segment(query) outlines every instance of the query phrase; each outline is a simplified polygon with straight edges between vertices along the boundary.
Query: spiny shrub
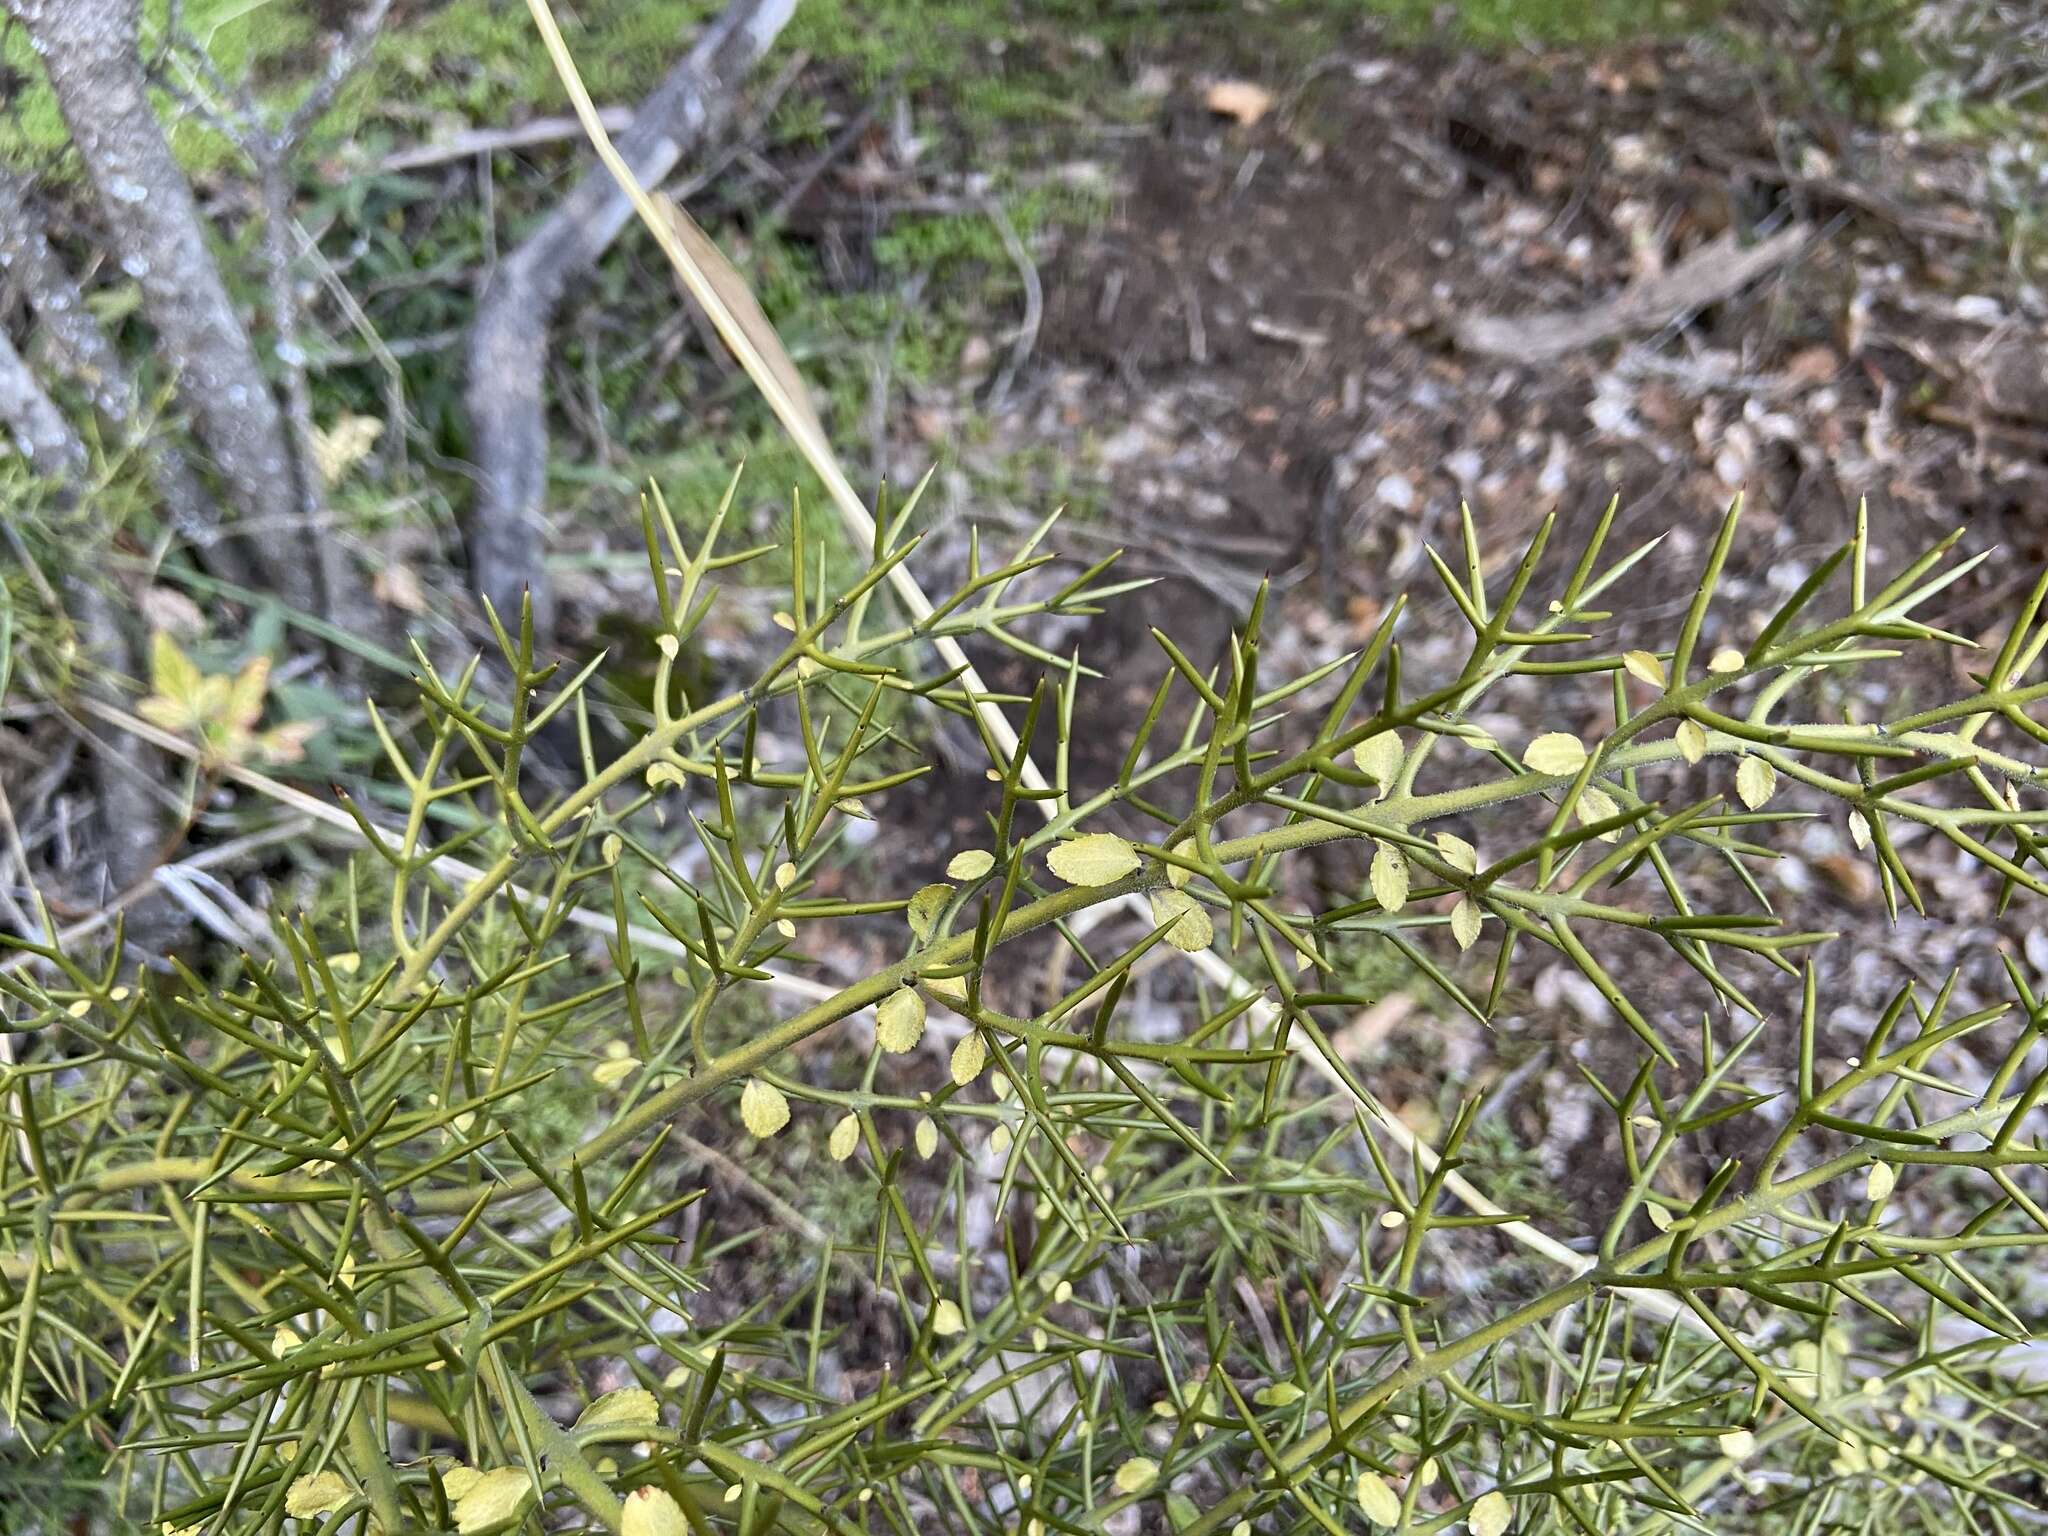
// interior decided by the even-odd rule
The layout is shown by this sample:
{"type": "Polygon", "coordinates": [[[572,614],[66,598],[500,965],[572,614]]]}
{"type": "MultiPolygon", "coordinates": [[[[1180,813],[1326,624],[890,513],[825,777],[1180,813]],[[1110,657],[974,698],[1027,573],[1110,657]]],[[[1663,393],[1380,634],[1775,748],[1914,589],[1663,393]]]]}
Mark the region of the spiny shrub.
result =
{"type": "Polygon", "coordinates": [[[907,623],[876,598],[916,551],[914,498],[849,562],[795,516],[780,648],[755,676],[711,698],[681,685],[726,571],[772,552],[684,537],[657,495],[644,512],[659,658],[644,718],[599,702],[602,657],[566,675],[536,658],[530,624],[498,631],[505,690],[419,662],[417,710],[374,716],[389,772],[347,810],[366,847],[319,913],[273,913],[265,946],[210,968],[135,969],[112,947],[31,942],[1,975],[15,1055],[0,1077],[0,1396],[15,1451],[96,1465],[109,1527],[257,1531],[909,1532],[1765,1531],[2031,1529],[2039,1466],[2016,1273],[2048,1233],[2038,1166],[2046,1008],[2015,961],[2003,1001],[1964,1008],[1951,978],[1907,979],[1863,1039],[1847,1042],[1810,952],[1831,936],[1785,925],[1757,873],[1775,843],[1815,814],[1841,818],[1892,914],[1936,906],[1918,863],[1958,860],[2014,905],[2047,895],[2040,829],[2042,583],[1951,702],[1850,719],[1841,685],[1958,642],[1922,615],[1976,560],[1876,569],[1863,523],[1746,642],[1709,646],[1710,609],[1739,524],[1731,509],[1669,644],[1615,654],[1600,636],[1655,546],[1609,558],[1612,509],[1558,562],[1549,520],[1500,578],[1474,535],[1434,572],[1471,635],[1462,666],[1421,680],[1403,670],[1397,602],[1358,652],[1288,677],[1262,666],[1263,597],[1209,670],[1165,639],[1157,692],[1138,719],[1092,708],[1083,665],[1041,644],[1050,620],[1085,616],[1129,590],[1102,566],[1062,574],[1035,534],[907,623]],[[1460,1168],[1483,1100],[1467,1099],[1432,1149],[1384,1111],[1330,1038],[1363,1001],[1343,979],[1389,959],[1448,1007],[1485,1020],[1537,962],[1575,967],[1613,1012],[1590,1084],[1613,1117],[1611,1200],[1543,1233],[1495,1208],[1460,1168]],[[915,720],[935,708],[979,728],[990,754],[979,834],[954,848],[857,847],[844,833],[917,773],[915,720]],[[1007,650],[1039,683],[1003,697],[931,653],[941,640],[1007,650]],[[1475,720],[1504,683],[1543,721],[1612,723],[1500,741],[1475,720]],[[705,1170],[772,1227],[752,1234],[699,1227],[705,1170]],[[1356,887],[1318,903],[1302,855],[1348,843],[1356,887]],[[567,786],[531,771],[537,740],[567,731],[580,759],[567,786]],[[1649,947],[1673,961],[1653,998],[1619,979],[1649,947]],[[1084,783],[1075,747],[1114,732],[1116,770],[1084,783]],[[1529,1262],[1479,1294],[1459,1278],[1526,1248],[1529,1262]],[[1754,997],[1775,972],[1791,978],[1785,1017],[1754,997]]]}

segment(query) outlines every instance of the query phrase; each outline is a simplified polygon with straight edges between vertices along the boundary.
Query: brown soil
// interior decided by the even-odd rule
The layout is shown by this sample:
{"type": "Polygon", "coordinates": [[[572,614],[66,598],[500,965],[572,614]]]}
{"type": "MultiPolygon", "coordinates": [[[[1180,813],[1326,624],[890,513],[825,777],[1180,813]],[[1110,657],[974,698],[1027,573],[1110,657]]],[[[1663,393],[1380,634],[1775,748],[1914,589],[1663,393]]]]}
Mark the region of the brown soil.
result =
{"type": "MultiPolygon", "coordinates": [[[[1266,655],[1276,673],[1354,645],[1397,592],[1415,596],[1404,631],[1410,677],[1456,667],[1468,636],[1422,554],[1457,547],[1459,504],[1469,502],[1496,569],[1511,562],[1545,513],[1560,515],[1550,563],[1568,560],[1610,496],[1623,506],[1610,551],[1666,533],[1661,563],[1628,585],[1612,626],[1616,646],[1664,638],[1693,593],[1707,538],[1738,491],[1750,509],[1710,639],[1747,635],[1848,532],[1866,496],[1888,561],[1905,559],[1963,522],[1971,545],[2008,550],[1955,592],[1944,619],[1969,635],[1988,629],[2048,553],[2048,307],[2005,263],[1984,156],[1894,133],[1784,115],[1728,62],[1678,47],[1504,62],[1394,51],[1370,35],[1304,77],[1273,84],[1274,109],[1249,126],[1207,111],[1201,58],[1174,65],[1150,126],[1117,167],[1114,217],[1064,241],[1043,265],[1047,315],[1032,373],[988,451],[1052,447],[1097,494],[1096,530],[1160,583],[1089,627],[1083,654],[1108,674],[1090,705],[1105,722],[1141,711],[1160,672],[1155,623],[1201,663],[1217,660],[1262,576],[1276,587],[1266,655]],[[1819,233],[1797,260],[1730,297],[1551,362],[1472,356],[1452,339],[1459,318],[1591,306],[1729,233],[1746,244],[1797,218],[1819,233]]],[[[1957,1008],[2005,990],[1996,950],[2025,938],[1955,881],[1945,922],[1886,928],[1873,877],[1834,823],[1818,823],[1772,871],[1793,924],[1860,935],[1826,952],[1842,1049],[1904,975],[1964,967],[1957,1008]]],[[[1526,1145],[1575,1148],[1587,1118],[1553,1125],[1560,1104],[1586,1105],[1572,1061],[1626,1078],[1638,1047],[1571,968],[1529,952],[1501,1031],[1378,1063],[1375,1081],[1394,1102],[1440,1103],[1446,1066],[1465,1059],[1476,1081],[1542,1050],[1552,1063],[1515,1112],[1526,1145]]],[[[1621,946],[1606,959],[1679,1035],[1712,999],[1663,949],[1621,946]]],[[[892,818],[977,830],[979,773],[893,797],[892,818]]],[[[1096,783],[1114,770],[1120,730],[1083,732],[1076,776],[1096,783]]],[[[1601,1158],[1559,1154],[1549,1172],[1566,1188],[1608,1176],[1601,1158]]],[[[1740,978],[1778,1017],[1797,994],[1752,966],[1740,978]]],[[[1498,735],[1527,735],[1528,692],[1504,689],[1498,735]]],[[[1326,889],[1354,889],[1363,873],[1337,853],[1314,871],[1326,889]]],[[[1954,688],[1938,659],[1904,678],[1919,692],[1954,688]]],[[[1580,690],[1585,718],[1545,723],[1597,729],[1601,690],[1580,690]]],[[[1701,881],[1738,910],[1754,902],[1710,869],[1701,881]]]]}

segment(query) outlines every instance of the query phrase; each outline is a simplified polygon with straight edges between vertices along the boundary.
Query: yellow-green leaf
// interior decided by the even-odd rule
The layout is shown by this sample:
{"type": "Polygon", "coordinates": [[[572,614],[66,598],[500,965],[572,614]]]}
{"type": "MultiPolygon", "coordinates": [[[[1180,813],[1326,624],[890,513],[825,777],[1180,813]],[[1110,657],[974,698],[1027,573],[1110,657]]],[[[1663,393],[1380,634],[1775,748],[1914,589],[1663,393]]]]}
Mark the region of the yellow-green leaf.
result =
{"type": "Polygon", "coordinates": [[[922,985],[934,995],[954,1004],[965,1003],[968,993],[967,977],[962,976],[941,976],[922,979],[922,985]]]}
{"type": "Polygon", "coordinates": [[[1280,1408],[1287,1407],[1305,1396],[1304,1390],[1293,1381],[1282,1380],[1273,1382],[1262,1388],[1255,1395],[1254,1401],[1261,1406],[1280,1408]]]}
{"type": "Polygon", "coordinates": [[[1108,833],[1091,833],[1057,844],[1047,855],[1047,863],[1053,874],[1067,884],[1094,887],[1113,883],[1138,869],[1142,860],[1135,848],[1121,837],[1108,833]]]}
{"type": "Polygon", "coordinates": [[[606,1059],[592,1067],[590,1075],[598,1085],[608,1088],[616,1087],[632,1075],[641,1065],[640,1060],[630,1054],[606,1059]]]}
{"type": "Polygon", "coordinates": [[[1370,867],[1369,877],[1371,891],[1383,909],[1390,914],[1399,912],[1406,903],[1410,886],[1410,871],[1404,854],[1390,842],[1380,842],[1370,867]]]}
{"type": "Polygon", "coordinates": [[[1473,844],[1449,832],[1439,832],[1433,837],[1440,856],[1455,870],[1469,874],[1476,873],[1478,865],[1477,851],[1473,844]]]}
{"type": "MultiPolygon", "coordinates": [[[[1175,889],[1183,888],[1193,877],[1193,871],[1178,865],[1168,864],[1167,869],[1167,876],[1170,886],[1175,889]]],[[[1179,856],[1192,858],[1198,852],[1196,842],[1191,838],[1186,838],[1175,844],[1171,851],[1179,856]]]]}
{"type": "Polygon", "coordinates": [[[619,1425],[653,1425],[659,1423],[659,1404],[653,1393],[642,1387],[634,1386],[617,1389],[603,1395],[591,1403],[576,1420],[574,1428],[579,1431],[619,1425]]]}
{"type": "Polygon", "coordinates": [[[481,1474],[456,1501],[453,1510],[459,1533],[468,1536],[507,1524],[522,1515],[534,1497],[534,1484],[528,1472],[519,1468],[499,1468],[481,1474]]]}
{"type": "MultiPolygon", "coordinates": [[[[1575,808],[1578,819],[1583,825],[1591,825],[1619,814],[1620,808],[1612,796],[1597,786],[1588,784],[1580,794],[1575,808]]],[[[1620,829],[1616,828],[1598,834],[1601,841],[1612,842],[1618,839],[1620,829]]]]}
{"type": "Polygon", "coordinates": [[[989,873],[994,865],[993,855],[985,850],[971,849],[955,854],[946,866],[946,875],[953,880],[969,881],[978,879],[989,873]]]}
{"type": "Polygon", "coordinates": [[[285,1507],[287,1515],[300,1520],[335,1512],[346,1506],[355,1495],[355,1491],[346,1479],[332,1469],[294,1479],[288,1490],[285,1507]]]}
{"type": "Polygon", "coordinates": [[[1479,936],[1482,924],[1482,915],[1478,905],[1468,897],[1460,900],[1454,907],[1450,916],[1451,929],[1461,951],[1469,949],[1479,936]]]}
{"type": "Polygon", "coordinates": [[[1722,1455],[1733,1461],[1742,1461],[1754,1452],[1756,1441],[1754,1433],[1746,1429],[1737,1429],[1718,1436],[1717,1444],[1722,1455]]]}
{"type": "Polygon", "coordinates": [[[448,1468],[442,1475],[443,1490],[451,1501],[458,1501],[474,1487],[483,1474],[478,1469],[465,1465],[456,1465],[448,1468]]]}
{"type": "Polygon", "coordinates": [[[1705,730],[1695,721],[1686,718],[1680,722],[1674,735],[1681,755],[1688,764],[1697,765],[1705,755],[1708,743],[1705,730]]]}
{"type": "Polygon", "coordinates": [[[1865,1193],[1868,1200],[1873,1203],[1884,1200],[1891,1194],[1896,1184],[1897,1170],[1893,1164],[1878,1160],[1871,1165],[1867,1175],[1865,1193]]]}
{"type": "Polygon", "coordinates": [[[344,411],[336,417],[331,427],[322,427],[316,423],[309,426],[310,454],[322,481],[330,486],[338,482],[358,463],[368,456],[385,428],[384,422],[375,417],[344,411]]]}
{"type": "Polygon", "coordinates": [[[876,1009],[878,1042],[885,1051],[897,1053],[908,1052],[917,1045],[924,1031],[926,1020],[926,1006],[920,994],[911,987],[900,987],[881,1002],[876,1009]]]}
{"type": "Polygon", "coordinates": [[[914,935],[921,941],[929,938],[944,907],[953,895],[954,887],[943,883],[934,883],[923,887],[912,896],[905,916],[914,935]]]}
{"type": "Polygon", "coordinates": [[[1192,953],[1207,949],[1214,940],[1213,923],[1202,904],[1184,891],[1169,888],[1148,892],[1154,924],[1172,923],[1166,934],[1166,942],[1181,950],[1192,953]]]}
{"type": "Polygon", "coordinates": [[[1623,654],[1623,662],[1628,673],[1642,682],[1661,689],[1667,686],[1668,680],[1665,670],[1659,658],[1652,653],[1640,650],[1633,650],[1623,654]]]}
{"type": "Polygon", "coordinates": [[[1745,663],[1743,655],[1740,651],[1729,647],[1723,647],[1715,652],[1708,661],[1707,666],[1710,673],[1724,675],[1742,670],[1745,663]]]}
{"type": "Polygon", "coordinates": [[[835,1124],[828,1141],[828,1152],[834,1161],[844,1161],[855,1151],[859,1138],[859,1124],[857,1115],[849,1113],[835,1124]]]}
{"type": "Polygon", "coordinates": [[[1115,1487],[1122,1493],[1135,1494],[1143,1492],[1156,1481],[1159,1469],[1155,1461],[1143,1457],[1126,1460],[1117,1467],[1113,1479],[1115,1487]]]}
{"type": "Polygon", "coordinates": [[[1367,1520],[1377,1526],[1391,1527],[1399,1523],[1401,1512],[1401,1498],[1386,1481],[1376,1474],[1368,1471],[1359,1473],[1355,1487],[1356,1496],[1367,1520]]]}
{"type": "Polygon", "coordinates": [[[625,1496],[622,1520],[622,1536],[689,1536],[689,1527],[686,1517],[674,1498],[664,1489],[652,1486],[641,1486],[625,1496]]]}
{"type": "Polygon", "coordinates": [[[1750,810],[1757,810],[1768,802],[1775,792],[1777,781],[1776,769],[1766,760],[1756,755],[1746,755],[1738,767],[1736,784],[1739,797],[1750,810]]]}
{"type": "Polygon", "coordinates": [[[1577,774],[1587,760],[1586,748],[1576,736],[1565,732],[1551,732],[1536,736],[1524,751],[1524,761],[1531,770],[1550,775],[1567,776],[1577,774]]]}
{"type": "Polygon", "coordinates": [[[951,1053],[949,1071],[955,1085],[965,1086],[974,1082],[985,1066],[987,1058],[986,1042],[978,1031],[970,1030],[956,1045],[951,1053]]]}
{"type": "Polygon", "coordinates": [[[1377,733],[1354,746],[1352,755],[1355,766],[1379,785],[1381,798],[1396,780],[1405,757],[1405,749],[1397,731],[1388,730],[1377,733]]]}
{"type": "Polygon", "coordinates": [[[933,1335],[942,1338],[957,1336],[965,1330],[965,1321],[959,1305],[950,1299],[940,1299],[930,1312],[930,1324],[933,1335]]]}
{"type": "Polygon", "coordinates": [[[201,675],[197,667],[182,650],[168,631],[158,629],[152,638],[151,661],[151,681],[154,692],[182,702],[191,701],[201,686],[201,675]]]}
{"type": "Polygon", "coordinates": [[[935,1123],[930,1116],[920,1116],[914,1130],[914,1139],[916,1148],[921,1158],[928,1159],[935,1155],[939,1142],[939,1134],[935,1123]]]}
{"type": "Polygon", "coordinates": [[[229,684],[222,723],[232,732],[246,733],[252,729],[261,716],[270,670],[269,657],[259,656],[248,662],[229,684]]]}
{"type": "Polygon", "coordinates": [[[1473,1505],[1467,1517],[1468,1526],[1473,1536],[1503,1536],[1512,1520],[1512,1511],[1508,1501],[1497,1489],[1481,1496],[1473,1505]]]}
{"type": "Polygon", "coordinates": [[[743,1088],[741,1098],[741,1118],[748,1132],[757,1138],[765,1139],[773,1136],[786,1126],[790,1118],[789,1104],[781,1091],[772,1084],[757,1078],[749,1078],[743,1088]]]}

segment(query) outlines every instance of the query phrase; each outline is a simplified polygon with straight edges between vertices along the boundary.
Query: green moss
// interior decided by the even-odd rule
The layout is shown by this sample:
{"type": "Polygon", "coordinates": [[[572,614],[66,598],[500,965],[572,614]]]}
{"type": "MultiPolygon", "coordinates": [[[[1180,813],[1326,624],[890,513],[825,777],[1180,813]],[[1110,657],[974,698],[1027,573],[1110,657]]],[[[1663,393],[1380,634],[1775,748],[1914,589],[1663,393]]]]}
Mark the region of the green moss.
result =
{"type": "Polygon", "coordinates": [[[1601,45],[1623,43],[1679,33],[1708,24],[1722,13],[1726,0],[1458,0],[1448,8],[1438,0],[1369,0],[1369,8],[1389,18],[1401,35],[1411,40],[1431,39],[1491,47],[1527,45],[1601,45]],[[1447,9],[1453,19],[1447,30],[1438,24],[1447,9]]]}

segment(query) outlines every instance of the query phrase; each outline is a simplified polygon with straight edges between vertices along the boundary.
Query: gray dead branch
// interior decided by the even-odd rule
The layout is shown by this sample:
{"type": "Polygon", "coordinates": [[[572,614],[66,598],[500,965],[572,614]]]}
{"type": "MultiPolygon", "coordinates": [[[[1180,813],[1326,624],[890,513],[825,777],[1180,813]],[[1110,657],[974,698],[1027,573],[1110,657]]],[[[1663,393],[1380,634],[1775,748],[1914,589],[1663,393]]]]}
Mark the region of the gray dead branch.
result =
{"type": "MultiPolygon", "coordinates": [[[[91,460],[85,445],[5,334],[0,329],[0,420],[29,464],[67,499],[83,491],[91,460]]],[[[158,819],[148,789],[145,747],[131,738],[118,735],[92,765],[103,829],[102,846],[109,883],[121,889],[136,880],[151,862],[158,839],[158,819]]],[[[138,659],[111,595],[97,583],[84,560],[66,582],[68,603],[79,632],[87,665],[106,675],[133,675],[138,659]]],[[[99,678],[90,678],[87,686],[103,693],[99,678]]],[[[33,874],[24,864],[19,876],[27,883],[33,874]]]]}
{"type": "Polygon", "coordinates": [[[284,601],[304,611],[318,613],[320,593],[299,531],[288,426],[214,261],[204,222],[151,103],[138,41],[139,0],[84,5],[52,0],[4,0],[35,46],[95,192],[112,250],[122,270],[138,283],[147,317],[178,372],[179,390],[234,510],[244,522],[251,552],[267,582],[284,601]]]}
{"type": "Polygon", "coordinates": [[[1578,310],[1538,311],[1515,315],[1479,315],[1458,321],[1452,330],[1458,346],[1469,353],[1531,364],[1561,358],[1613,339],[1657,330],[1730,296],[1791,260],[1811,239],[1812,226],[1796,222],[1753,245],[1742,248],[1732,233],[1709,242],[1669,269],[1630,283],[1611,298],[1578,310]]]}
{"type": "MultiPolygon", "coordinates": [[[[631,205],[602,167],[592,166],[554,210],[497,268],[480,302],[469,336],[466,405],[471,427],[476,490],[467,529],[473,586],[505,615],[517,614],[523,592],[532,594],[536,624],[545,634],[552,626],[552,601],[545,577],[543,523],[548,445],[544,387],[550,321],[571,280],[594,265],[632,217],[631,205]]],[[[794,11],[795,0],[735,0],[639,106],[617,146],[642,187],[660,183],[726,119],[749,70],[771,46],[794,11]]]]}

